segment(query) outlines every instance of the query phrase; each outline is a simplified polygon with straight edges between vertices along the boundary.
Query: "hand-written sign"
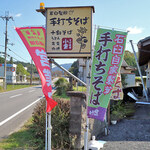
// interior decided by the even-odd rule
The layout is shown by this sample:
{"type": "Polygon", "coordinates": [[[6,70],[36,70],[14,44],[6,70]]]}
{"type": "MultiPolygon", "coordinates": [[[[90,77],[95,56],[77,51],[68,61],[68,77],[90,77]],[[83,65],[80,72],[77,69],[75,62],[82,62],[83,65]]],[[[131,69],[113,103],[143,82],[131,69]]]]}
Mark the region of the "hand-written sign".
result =
{"type": "Polygon", "coordinates": [[[46,9],[47,17],[46,16],[47,22],[47,27],[46,40],[47,38],[46,45],[46,51],[48,55],[48,57],[59,58],[69,58],[74,57],[72,58],[85,57],[90,57],[91,55],[91,47],[92,17],[91,18],[92,14],[93,7],[68,7],[70,8],[64,7],[66,8],[48,8],[46,9]]]}
{"type": "Polygon", "coordinates": [[[92,66],[92,70],[90,88],[90,95],[88,103],[88,117],[98,119],[103,121],[105,116],[111,93],[112,93],[113,88],[116,81],[116,78],[121,66],[125,47],[127,33],[125,32],[116,31],[105,29],[98,29],[97,34],[96,44],[94,54],[92,66]]]}

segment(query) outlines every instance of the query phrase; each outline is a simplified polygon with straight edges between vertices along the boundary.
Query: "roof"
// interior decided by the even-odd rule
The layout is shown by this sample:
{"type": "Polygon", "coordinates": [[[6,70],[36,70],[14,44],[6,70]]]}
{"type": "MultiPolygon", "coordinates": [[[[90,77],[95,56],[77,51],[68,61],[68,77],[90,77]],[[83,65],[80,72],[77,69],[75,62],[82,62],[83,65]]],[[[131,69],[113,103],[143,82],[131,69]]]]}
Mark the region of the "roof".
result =
{"type": "Polygon", "coordinates": [[[123,59],[121,67],[125,67],[126,70],[131,70],[132,71],[136,70],[136,68],[128,65],[124,59],[123,59]]]}
{"type": "Polygon", "coordinates": [[[122,65],[120,66],[124,67],[128,67],[129,66],[123,58],[122,65]]]}
{"type": "Polygon", "coordinates": [[[149,62],[150,58],[150,36],[147,37],[139,41],[137,45],[138,47],[139,57],[138,62],[139,60],[139,65],[141,66],[147,64],[149,62]]]}
{"type": "MultiPolygon", "coordinates": [[[[131,70],[131,71],[135,71],[136,69],[135,67],[130,66],[126,63],[126,61],[123,59],[121,67],[125,67],[126,70],[131,70]]],[[[86,60],[85,59],[78,59],[79,60],[79,66],[85,67],[86,66],[86,60]]],[[[90,61],[90,66],[91,66],[91,63],[93,63],[90,61]]],[[[91,60],[91,59],[90,60],[91,60]]]]}
{"type": "Polygon", "coordinates": [[[55,9],[58,8],[56,9],[61,8],[84,8],[91,7],[93,11],[93,13],[95,13],[95,9],[94,6],[73,6],[69,7],[45,7],[45,9],[36,9],[37,12],[41,12],[45,17],[45,13],[47,9],[55,9]]]}

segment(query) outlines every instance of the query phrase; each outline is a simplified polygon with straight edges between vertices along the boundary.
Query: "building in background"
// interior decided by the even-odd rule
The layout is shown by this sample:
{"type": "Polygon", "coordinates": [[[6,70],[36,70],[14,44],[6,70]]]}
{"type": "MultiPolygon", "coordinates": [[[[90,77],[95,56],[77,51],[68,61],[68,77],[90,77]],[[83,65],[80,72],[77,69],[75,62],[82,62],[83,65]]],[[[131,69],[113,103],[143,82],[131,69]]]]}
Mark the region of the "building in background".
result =
{"type": "Polygon", "coordinates": [[[131,87],[136,85],[135,80],[135,73],[132,72],[136,70],[136,68],[128,65],[124,59],[121,66],[121,68],[120,73],[126,75],[125,80],[126,86],[124,87],[131,87]]]}
{"type": "MultiPolygon", "coordinates": [[[[26,83],[27,82],[26,75],[17,75],[16,71],[17,69],[17,65],[15,64],[7,64],[6,73],[6,81],[8,84],[21,83],[26,83]]],[[[4,64],[0,64],[0,77],[1,79],[4,78],[4,64]]],[[[23,67],[25,68],[26,71],[27,69],[27,67],[23,67]]]]}
{"type": "MultiPolygon", "coordinates": [[[[16,83],[16,71],[17,65],[15,64],[7,64],[6,73],[6,82],[9,83],[16,83]]],[[[4,77],[4,64],[0,64],[0,77],[4,77]]]]}
{"type": "MultiPolygon", "coordinates": [[[[132,72],[135,71],[135,68],[128,65],[125,61],[124,59],[121,66],[121,68],[120,73],[123,74],[127,75],[126,76],[125,80],[126,84],[126,87],[135,86],[135,73],[132,72]]],[[[86,83],[86,59],[78,59],[79,61],[79,70],[78,77],[83,81],[86,83]]],[[[91,67],[91,58],[90,60],[90,69],[91,67]]]]}

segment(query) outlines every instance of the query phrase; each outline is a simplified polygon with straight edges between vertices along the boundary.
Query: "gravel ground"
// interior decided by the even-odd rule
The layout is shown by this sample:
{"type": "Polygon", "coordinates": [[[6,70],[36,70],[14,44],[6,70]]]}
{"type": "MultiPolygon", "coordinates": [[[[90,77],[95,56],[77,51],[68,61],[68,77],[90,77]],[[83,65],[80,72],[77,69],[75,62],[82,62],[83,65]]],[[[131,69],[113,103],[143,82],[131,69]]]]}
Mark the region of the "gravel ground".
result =
{"type": "Polygon", "coordinates": [[[110,125],[109,128],[109,135],[105,136],[99,139],[107,142],[108,143],[104,144],[104,148],[101,150],[150,150],[150,106],[138,106],[135,114],[132,118],[128,118],[123,120],[119,122],[115,125],[110,125]]]}

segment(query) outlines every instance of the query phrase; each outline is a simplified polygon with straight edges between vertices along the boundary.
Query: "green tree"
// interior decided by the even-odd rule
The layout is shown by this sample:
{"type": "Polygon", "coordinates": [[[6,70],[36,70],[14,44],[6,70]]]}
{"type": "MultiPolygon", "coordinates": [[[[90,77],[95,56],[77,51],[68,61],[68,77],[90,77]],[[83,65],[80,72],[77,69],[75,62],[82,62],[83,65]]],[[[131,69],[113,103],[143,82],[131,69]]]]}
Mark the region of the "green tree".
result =
{"type": "MultiPolygon", "coordinates": [[[[137,67],[134,54],[131,52],[127,50],[125,52],[124,59],[129,66],[135,67],[138,68],[137,67]]],[[[146,75],[145,68],[146,70],[146,65],[142,66],[140,66],[141,71],[142,75],[146,75]]],[[[138,70],[135,71],[136,76],[139,76],[139,74],[138,70]]],[[[138,58],[138,53],[136,54],[137,56],[138,58]]]]}
{"type": "Polygon", "coordinates": [[[26,71],[24,67],[20,62],[17,66],[16,74],[17,73],[19,75],[27,75],[27,76],[31,74],[28,72],[27,73],[27,69],[26,71]]]}
{"type": "MultiPolygon", "coordinates": [[[[25,67],[27,67],[27,70],[30,74],[31,72],[31,64],[30,63],[26,63],[21,61],[16,61],[15,64],[21,64],[25,67]]],[[[34,64],[33,63],[32,71],[33,69],[33,73],[38,73],[38,72],[34,64]]]]}
{"type": "Polygon", "coordinates": [[[0,64],[3,64],[5,60],[3,57],[0,57],[0,64]]]}
{"type": "MultiPolygon", "coordinates": [[[[32,65],[32,69],[33,73],[37,73],[38,75],[38,72],[35,65],[33,63],[32,65]]],[[[31,64],[27,64],[26,67],[27,67],[27,71],[31,74],[31,64]]]]}
{"type": "Polygon", "coordinates": [[[72,64],[70,69],[69,70],[73,75],[78,76],[78,71],[79,73],[78,67],[79,69],[79,64],[78,60],[76,61],[72,64]]]}
{"type": "Polygon", "coordinates": [[[131,66],[136,67],[136,63],[135,59],[134,54],[129,51],[126,50],[124,55],[124,59],[129,66],[131,66]]]}

